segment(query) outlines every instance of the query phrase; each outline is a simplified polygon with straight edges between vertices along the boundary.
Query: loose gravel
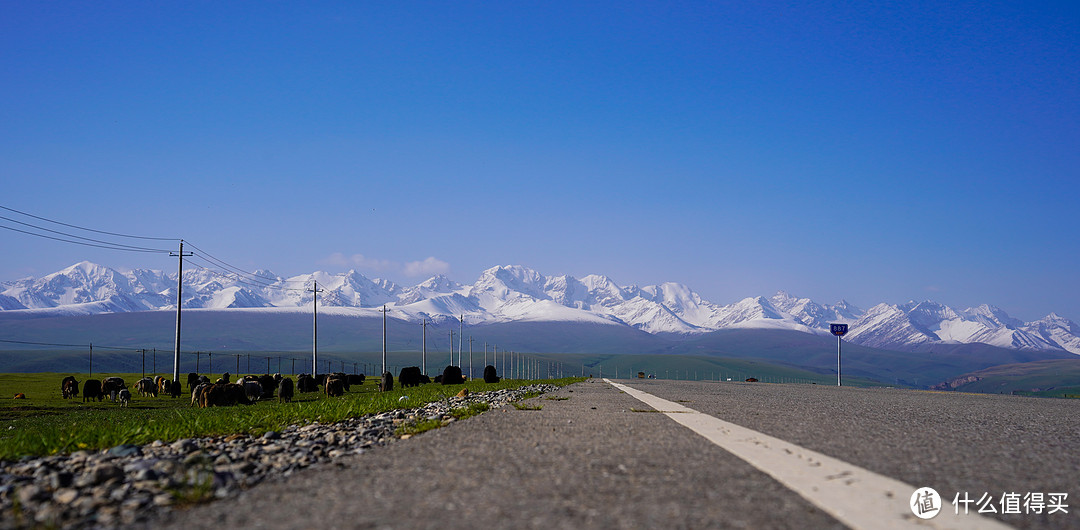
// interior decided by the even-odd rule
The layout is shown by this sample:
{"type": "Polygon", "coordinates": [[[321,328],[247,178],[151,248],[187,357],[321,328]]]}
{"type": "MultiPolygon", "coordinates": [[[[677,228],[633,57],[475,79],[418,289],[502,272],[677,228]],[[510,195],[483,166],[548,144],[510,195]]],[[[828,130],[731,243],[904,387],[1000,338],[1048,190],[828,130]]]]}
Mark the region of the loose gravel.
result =
{"type": "Polygon", "coordinates": [[[291,425],[279,431],[269,431],[260,436],[236,435],[183,439],[168,443],[157,441],[144,446],[122,445],[98,452],[80,451],[69,454],[23,459],[16,462],[0,462],[0,529],[43,526],[73,528],[114,528],[143,522],[179,505],[231,497],[266,480],[282,480],[298,470],[330,462],[347,455],[363,454],[368,449],[396,441],[398,428],[408,422],[437,419],[446,424],[455,421],[450,411],[482,402],[495,409],[528,395],[558,390],[556,385],[540,384],[505,390],[474,393],[428,404],[420,408],[370,415],[331,424],[291,425]]]}

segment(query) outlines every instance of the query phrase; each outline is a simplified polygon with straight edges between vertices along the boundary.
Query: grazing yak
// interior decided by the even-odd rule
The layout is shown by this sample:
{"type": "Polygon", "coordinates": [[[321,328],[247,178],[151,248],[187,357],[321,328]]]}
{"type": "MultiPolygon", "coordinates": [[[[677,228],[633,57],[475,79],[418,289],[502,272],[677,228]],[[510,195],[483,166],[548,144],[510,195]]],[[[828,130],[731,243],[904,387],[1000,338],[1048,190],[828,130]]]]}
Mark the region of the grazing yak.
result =
{"type": "Polygon", "coordinates": [[[325,394],[329,397],[338,397],[344,395],[344,382],[342,379],[332,378],[327,378],[325,385],[325,394]]]}
{"type": "Polygon", "coordinates": [[[398,380],[403,388],[419,386],[422,382],[421,379],[422,375],[420,368],[416,366],[402,368],[399,374],[398,380]]]}
{"type": "Polygon", "coordinates": [[[263,391],[261,385],[256,381],[244,381],[242,385],[246,398],[250,401],[254,402],[260,399],[263,391]]]}
{"type": "Polygon", "coordinates": [[[180,381],[176,380],[171,382],[169,392],[170,396],[174,398],[178,398],[182,393],[182,386],[180,381]]]}
{"type": "Polygon", "coordinates": [[[384,392],[392,390],[394,382],[392,374],[388,370],[382,374],[381,379],[379,383],[379,390],[384,392]]]}
{"type": "Polygon", "coordinates": [[[489,365],[484,368],[483,376],[485,383],[498,383],[501,378],[497,374],[496,367],[489,365]]]}
{"type": "Polygon", "coordinates": [[[279,401],[285,403],[291,402],[294,395],[294,385],[291,378],[286,377],[280,381],[278,393],[279,401]]]}
{"type": "Polygon", "coordinates": [[[200,403],[202,393],[208,389],[212,385],[203,383],[198,385],[192,390],[191,399],[191,406],[201,406],[200,403]]]}
{"type": "Polygon", "coordinates": [[[349,385],[362,385],[367,377],[363,374],[349,374],[347,377],[347,381],[349,385]]]}
{"type": "Polygon", "coordinates": [[[199,374],[195,373],[196,372],[192,372],[187,375],[187,381],[189,392],[193,390],[195,386],[199,385],[199,374]]]}
{"type": "Polygon", "coordinates": [[[15,393],[13,399],[17,400],[22,399],[26,399],[26,397],[24,393],[15,393]]]}
{"type": "Polygon", "coordinates": [[[96,399],[100,402],[103,398],[101,381],[96,379],[87,379],[83,385],[83,400],[84,402],[96,399]]]}
{"type": "Polygon", "coordinates": [[[315,379],[307,374],[299,374],[297,377],[297,390],[301,393],[315,392],[318,391],[318,385],[315,379]]]}
{"type": "Polygon", "coordinates": [[[237,404],[252,404],[253,402],[247,399],[244,388],[242,384],[227,383],[209,385],[200,392],[199,397],[199,406],[204,408],[214,406],[229,406],[237,404]]]}
{"type": "Polygon", "coordinates": [[[257,381],[262,390],[261,399],[272,399],[276,390],[277,390],[279,384],[278,379],[270,375],[259,376],[257,381]]]}
{"type": "Polygon", "coordinates": [[[118,401],[121,407],[127,407],[131,400],[132,396],[130,391],[126,388],[121,388],[117,393],[117,398],[113,401],[118,401]]]}
{"type": "Polygon", "coordinates": [[[143,378],[136,382],[135,388],[139,395],[144,397],[149,396],[156,397],[158,392],[157,387],[152,379],[147,377],[148,378],[143,378]]]}
{"type": "Polygon", "coordinates": [[[445,385],[458,384],[463,384],[464,380],[461,369],[459,366],[448,365],[444,370],[442,375],[441,384],[445,385]]]}
{"type": "Polygon", "coordinates": [[[61,387],[63,399],[67,399],[77,397],[79,393],[79,382],[72,376],[67,376],[62,380],[61,387]]]}
{"type": "Polygon", "coordinates": [[[348,376],[342,372],[337,372],[326,375],[327,379],[338,379],[342,381],[343,388],[346,392],[350,391],[350,384],[348,376]]]}
{"type": "Polygon", "coordinates": [[[121,377],[108,377],[102,382],[101,391],[103,395],[109,397],[109,399],[115,402],[117,398],[117,394],[121,389],[125,389],[127,385],[121,377]]]}

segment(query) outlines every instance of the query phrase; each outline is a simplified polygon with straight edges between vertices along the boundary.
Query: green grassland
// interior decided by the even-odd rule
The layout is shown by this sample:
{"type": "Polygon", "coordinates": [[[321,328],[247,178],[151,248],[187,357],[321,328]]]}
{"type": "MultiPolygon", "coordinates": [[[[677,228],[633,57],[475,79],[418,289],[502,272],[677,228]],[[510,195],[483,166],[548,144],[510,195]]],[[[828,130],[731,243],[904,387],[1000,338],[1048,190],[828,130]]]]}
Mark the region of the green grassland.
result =
{"type": "MultiPolygon", "coordinates": [[[[469,381],[462,385],[431,384],[385,392],[378,392],[373,378],[362,385],[353,385],[344,396],[330,398],[320,393],[297,393],[292,403],[279,403],[276,399],[255,404],[201,409],[190,405],[190,392],[176,399],[163,395],[156,397],[142,397],[134,394],[129,407],[122,407],[108,400],[83,403],[82,396],[73,400],[63,400],[59,383],[67,373],[27,373],[23,374],[0,374],[0,394],[6,402],[0,408],[0,460],[10,460],[26,455],[45,455],[85,449],[102,449],[124,444],[144,444],[159,440],[167,442],[187,437],[224,435],[240,433],[258,435],[270,430],[279,430],[289,425],[316,422],[329,423],[363,415],[415,407],[454,396],[464,387],[473,392],[512,388],[540,382],[564,385],[581,380],[573,378],[540,381],[506,380],[496,384],[487,384],[480,380],[469,381]],[[13,400],[14,393],[24,393],[27,399],[13,400]]],[[[140,374],[104,374],[93,374],[99,379],[110,376],[122,376],[131,388],[140,374]]],[[[75,375],[81,382],[86,378],[75,375]]]]}
{"type": "Polygon", "coordinates": [[[955,379],[952,385],[955,390],[965,392],[988,393],[999,393],[1045,397],[1069,397],[1080,396],[1080,358],[1074,359],[1050,360],[1011,364],[996,366],[962,375],[955,379]]]}

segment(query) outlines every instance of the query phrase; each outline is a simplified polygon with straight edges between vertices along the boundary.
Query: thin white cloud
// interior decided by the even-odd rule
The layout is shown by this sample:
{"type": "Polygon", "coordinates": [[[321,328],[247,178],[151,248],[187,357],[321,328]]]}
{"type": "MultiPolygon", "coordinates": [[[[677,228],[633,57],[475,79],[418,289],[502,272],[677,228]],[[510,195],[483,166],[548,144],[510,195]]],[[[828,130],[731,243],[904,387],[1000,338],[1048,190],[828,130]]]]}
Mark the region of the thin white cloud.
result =
{"type": "Polygon", "coordinates": [[[321,261],[322,264],[331,265],[339,267],[353,267],[364,270],[378,272],[392,271],[400,269],[400,265],[392,261],[388,260],[367,257],[361,254],[355,254],[351,256],[347,256],[340,252],[336,252],[321,261]]]}
{"type": "Polygon", "coordinates": [[[414,261],[401,264],[395,261],[368,257],[361,254],[355,254],[348,256],[340,252],[336,252],[320,261],[320,263],[337,267],[350,267],[369,272],[400,274],[410,277],[427,276],[438,274],[447,274],[451,266],[446,262],[433,257],[429,257],[421,261],[414,261]]]}
{"type": "Polygon", "coordinates": [[[449,272],[451,266],[447,263],[434,257],[429,257],[424,260],[411,262],[405,264],[402,272],[407,276],[413,277],[418,276],[425,276],[439,274],[445,274],[449,272]]]}

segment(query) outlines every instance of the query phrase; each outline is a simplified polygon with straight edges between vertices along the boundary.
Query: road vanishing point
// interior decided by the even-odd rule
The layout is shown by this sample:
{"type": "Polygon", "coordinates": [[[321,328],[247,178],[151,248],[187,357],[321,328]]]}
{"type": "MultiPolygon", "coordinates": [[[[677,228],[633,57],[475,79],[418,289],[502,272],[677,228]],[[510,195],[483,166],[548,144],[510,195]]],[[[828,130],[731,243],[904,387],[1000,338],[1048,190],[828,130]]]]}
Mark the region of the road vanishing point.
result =
{"type": "Polygon", "coordinates": [[[843,528],[1080,528],[1080,401],[889,389],[727,382],[591,379],[527,401],[539,410],[522,410],[509,406],[328,464],[299,471],[284,480],[269,481],[229,499],[171,512],[165,521],[151,521],[148,526],[190,529],[218,525],[228,528],[843,528]],[[916,518],[911,496],[921,487],[931,487],[941,495],[938,515],[931,519],[916,518]],[[1027,494],[1064,494],[1066,507],[1035,509],[1019,500],[1027,494]]]}

